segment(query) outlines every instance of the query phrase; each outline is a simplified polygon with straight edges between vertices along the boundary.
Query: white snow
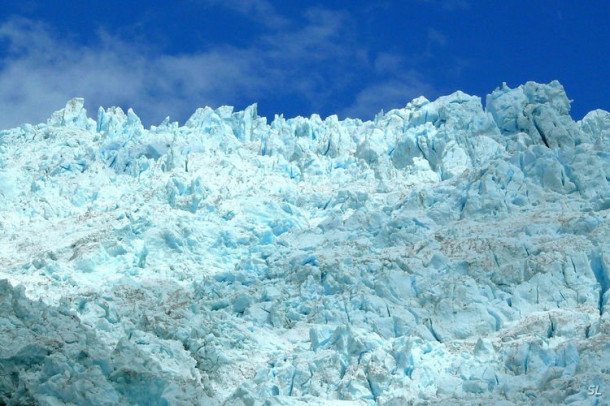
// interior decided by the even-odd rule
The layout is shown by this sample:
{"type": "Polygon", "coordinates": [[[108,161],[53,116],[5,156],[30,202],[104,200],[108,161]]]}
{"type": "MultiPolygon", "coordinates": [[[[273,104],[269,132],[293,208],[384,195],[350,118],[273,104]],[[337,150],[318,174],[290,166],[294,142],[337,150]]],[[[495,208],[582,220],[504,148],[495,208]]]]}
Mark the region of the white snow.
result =
{"type": "Polygon", "coordinates": [[[610,292],[610,113],[596,109],[578,123],[569,117],[569,101],[558,81],[546,85],[530,82],[513,90],[505,86],[488,95],[485,109],[479,98],[458,92],[431,102],[422,97],[369,121],[276,116],[269,125],[253,105],[237,113],[230,107],[198,109],[183,127],[169,120],[145,130],[135,112],[100,108],[95,121],[87,117],[82,99],[73,99],[45,123],[0,131],[0,375],[0,404],[181,404],[274,405],[337,404],[353,405],[450,404],[604,404],[610,396],[610,292]]]}

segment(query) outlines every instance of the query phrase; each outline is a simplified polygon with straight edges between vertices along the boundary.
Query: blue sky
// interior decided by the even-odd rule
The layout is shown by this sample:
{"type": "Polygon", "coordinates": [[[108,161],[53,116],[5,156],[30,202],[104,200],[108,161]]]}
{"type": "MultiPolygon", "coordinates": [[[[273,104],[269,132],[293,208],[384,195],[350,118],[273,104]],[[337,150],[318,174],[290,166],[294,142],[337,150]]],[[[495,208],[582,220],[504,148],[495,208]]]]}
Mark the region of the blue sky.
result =
{"type": "Polygon", "coordinates": [[[472,0],[344,1],[197,0],[119,1],[112,0],[86,2],[3,0],[0,16],[0,129],[28,122],[42,122],[74,96],[85,97],[89,115],[95,117],[98,106],[133,107],[146,125],[157,124],[168,115],[182,124],[198,106],[234,105],[239,109],[258,101],[259,114],[271,118],[279,112],[288,117],[318,113],[323,117],[333,114],[370,119],[381,109],[399,108],[421,94],[431,99],[460,90],[483,97],[506,81],[511,88],[532,80],[545,83],[557,78],[565,87],[572,103],[572,116],[577,120],[594,108],[610,109],[610,1],[476,1],[472,0]]]}

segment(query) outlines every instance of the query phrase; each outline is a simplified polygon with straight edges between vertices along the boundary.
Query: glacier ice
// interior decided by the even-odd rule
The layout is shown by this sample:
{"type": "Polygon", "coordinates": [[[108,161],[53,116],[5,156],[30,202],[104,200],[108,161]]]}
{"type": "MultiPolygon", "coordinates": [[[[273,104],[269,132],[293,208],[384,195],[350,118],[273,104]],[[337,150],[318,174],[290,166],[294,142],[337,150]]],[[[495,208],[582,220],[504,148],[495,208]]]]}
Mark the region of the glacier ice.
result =
{"type": "Polygon", "coordinates": [[[133,110],[99,108],[96,121],[88,117],[82,99],[73,99],[45,123],[0,131],[0,404],[194,404],[217,405],[378,404],[607,404],[610,393],[610,113],[596,109],[576,123],[569,115],[570,101],[557,81],[546,84],[529,82],[512,90],[504,85],[487,96],[485,108],[479,98],[459,92],[431,101],[420,96],[401,108],[378,114],[374,120],[276,116],[271,123],[258,115],[256,104],[236,113],[231,106],[198,109],[183,126],[168,119],[146,130],[133,110]]]}

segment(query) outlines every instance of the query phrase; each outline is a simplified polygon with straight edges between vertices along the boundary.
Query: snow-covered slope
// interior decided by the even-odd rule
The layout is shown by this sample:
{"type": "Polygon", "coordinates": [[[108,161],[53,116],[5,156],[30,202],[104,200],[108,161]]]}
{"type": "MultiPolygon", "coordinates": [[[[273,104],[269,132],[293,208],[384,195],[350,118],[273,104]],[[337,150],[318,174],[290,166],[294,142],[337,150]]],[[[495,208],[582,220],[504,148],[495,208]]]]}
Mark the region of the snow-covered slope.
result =
{"type": "Polygon", "coordinates": [[[81,99],[72,100],[45,123],[0,132],[0,280],[0,350],[0,403],[12,404],[269,405],[318,404],[608,404],[610,397],[610,292],[610,113],[597,109],[577,123],[569,117],[569,101],[558,81],[545,85],[530,82],[516,89],[500,88],[488,96],[484,109],[479,98],[458,92],[431,102],[422,97],[369,121],[318,117],[268,120],[257,115],[255,104],[238,113],[230,107],[198,109],[183,127],[169,120],[145,130],[135,112],[100,108],[96,121],[88,118],[81,99]]]}

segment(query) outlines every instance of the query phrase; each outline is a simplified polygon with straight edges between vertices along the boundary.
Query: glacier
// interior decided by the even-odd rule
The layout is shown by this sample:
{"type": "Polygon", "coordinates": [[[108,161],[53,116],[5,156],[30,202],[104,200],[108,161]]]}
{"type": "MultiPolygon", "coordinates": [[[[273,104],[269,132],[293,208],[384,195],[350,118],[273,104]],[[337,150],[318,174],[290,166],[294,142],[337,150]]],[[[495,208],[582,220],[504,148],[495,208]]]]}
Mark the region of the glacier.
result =
{"type": "Polygon", "coordinates": [[[231,106],[198,109],[183,126],[168,119],[146,130],[132,109],[100,108],[95,120],[88,116],[82,99],[73,99],[45,123],[0,131],[0,405],[300,405],[551,404],[610,405],[610,113],[596,109],[577,122],[570,117],[570,103],[560,82],[496,88],[485,100],[459,92],[430,101],[420,96],[402,108],[380,113],[372,120],[276,116],[271,123],[258,115],[256,104],[236,112],[231,106]]]}

